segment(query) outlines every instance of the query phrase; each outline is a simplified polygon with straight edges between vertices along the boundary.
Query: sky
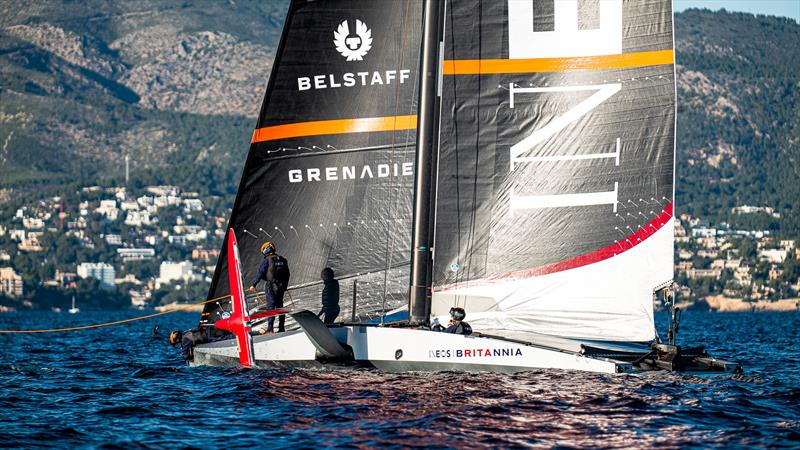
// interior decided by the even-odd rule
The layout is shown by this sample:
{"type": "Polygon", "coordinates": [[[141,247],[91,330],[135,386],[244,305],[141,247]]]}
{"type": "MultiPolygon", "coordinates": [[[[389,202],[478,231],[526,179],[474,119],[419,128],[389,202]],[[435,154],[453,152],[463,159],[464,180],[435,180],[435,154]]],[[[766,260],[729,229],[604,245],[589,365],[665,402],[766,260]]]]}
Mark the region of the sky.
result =
{"type": "Polygon", "coordinates": [[[800,23],[800,0],[674,0],[674,6],[676,11],[682,11],[688,8],[705,8],[713,10],[725,9],[729,11],[734,11],[747,12],[755,14],[762,14],[789,17],[800,23]]]}

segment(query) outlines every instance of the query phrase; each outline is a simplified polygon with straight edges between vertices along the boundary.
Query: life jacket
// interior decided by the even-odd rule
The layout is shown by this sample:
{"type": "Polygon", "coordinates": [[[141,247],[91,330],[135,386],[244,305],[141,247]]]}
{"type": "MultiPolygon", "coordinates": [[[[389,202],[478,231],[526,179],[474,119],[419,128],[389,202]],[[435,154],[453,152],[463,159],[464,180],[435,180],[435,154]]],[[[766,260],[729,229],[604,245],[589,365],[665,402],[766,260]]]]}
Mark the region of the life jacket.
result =
{"type": "Polygon", "coordinates": [[[284,287],[288,285],[290,274],[288,262],[285,258],[278,254],[275,254],[267,256],[268,261],[268,267],[263,276],[265,281],[277,282],[279,284],[283,285],[284,287]]]}

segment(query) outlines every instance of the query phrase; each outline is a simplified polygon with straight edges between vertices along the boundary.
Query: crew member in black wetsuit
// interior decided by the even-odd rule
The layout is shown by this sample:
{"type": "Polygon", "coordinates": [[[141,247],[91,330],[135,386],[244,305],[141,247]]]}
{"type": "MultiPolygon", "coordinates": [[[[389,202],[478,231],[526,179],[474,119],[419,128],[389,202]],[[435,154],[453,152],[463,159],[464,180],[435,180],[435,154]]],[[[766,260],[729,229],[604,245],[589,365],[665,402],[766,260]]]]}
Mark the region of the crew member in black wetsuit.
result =
{"type": "Polygon", "coordinates": [[[326,324],[332,324],[340,312],[339,302],[340,296],[340,289],[338,280],[334,279],[334,271],[330,268],[326,268],[322,270],[321,275],[324,285],[321,296],[322,308],[318,316],[322,316],[324,313],[323,322],[326,324]]]}
{"type": "MultiPolygon", "coordinates": [[[[267,297],[267,305],[269,309],[283,308],[284,294],[289,284],[290,274],[288,262],[283,256],[276,254],[276,246],[270,242],[265,242],[261,248],[261,253],[265,256],[252,283],[251,289],[255,290],[258,283],[262,280],[266,282],[265,289],[265,293],[267,297]]],[[[278,332],[285,332],[284,324],[285,320],[285,315],[280,315],[279,319],[278,332]]],[[[273,316],[268,319],[267,333],[272,333],[275,319],[273,316]]]]}
{"type": "Polygon", "coordinates": [[[193,350],[196,345],[205,343],[218,341],[229,337],[230,333],[210,325],[208,326],[200,326],[186,331],[174,330],[169,334],[169,342],[174,346],[180,344],[183,357],[188,361],[193,361],[194,355],[193,350]]]}
{"type": "Polygon", "coordinates": [[[466,316],[464,308],[458,307],[454,307],[450,309],[451,320],[446,328],[438,324],[431,329],[434,331],[438,331],[448,333],[465,335],[469,335],[472,333],[472,329],[470,325],[464,321],[465,316],[466,316]]]}

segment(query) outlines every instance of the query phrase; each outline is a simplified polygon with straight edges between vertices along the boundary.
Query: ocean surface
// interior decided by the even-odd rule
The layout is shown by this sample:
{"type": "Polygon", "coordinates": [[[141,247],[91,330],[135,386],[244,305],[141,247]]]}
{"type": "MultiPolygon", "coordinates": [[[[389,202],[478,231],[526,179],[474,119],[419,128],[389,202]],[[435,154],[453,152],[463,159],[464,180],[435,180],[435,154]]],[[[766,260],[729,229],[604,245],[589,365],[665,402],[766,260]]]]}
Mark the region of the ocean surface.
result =
{"type": "MultiPolygon", "coordinates": [[[[187,367],[176,350],[166,343],[167,330],[194,326],[197,314],[179,313],[108,328],[52,334],[0,336],[0,446],[18,448],[157,448],[416,447],[595,447],[599,448],[686,447],[800,447],[800,313],[751,313],[727,314],[687,311],[679,339],[685,343],[704,343],[715,356],[742,362],[745,374],[734,376],[697,376],[663,373],[639,375],[603,375],[549,370],[510,375],[500,374],[426,373],[393,374],[370,371],[249,370],[187,367]],[[158,337],[151,336],[154,324],[162,330],[158,337]]],[[[32,312],[0,314],[0,329],[48,328],[102,322],[130,317],[136,312],[82,312],[78,315],[32,312]]],[[[662,331],[666,316],[657,316],[662,331]]]]}

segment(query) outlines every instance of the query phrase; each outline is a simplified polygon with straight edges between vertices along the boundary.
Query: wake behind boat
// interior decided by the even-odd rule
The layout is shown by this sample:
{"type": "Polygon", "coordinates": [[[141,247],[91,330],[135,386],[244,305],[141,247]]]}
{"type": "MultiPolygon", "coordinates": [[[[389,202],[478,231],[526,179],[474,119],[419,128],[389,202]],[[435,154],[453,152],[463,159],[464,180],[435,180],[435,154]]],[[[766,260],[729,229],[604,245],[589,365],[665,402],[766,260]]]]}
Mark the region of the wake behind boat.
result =
{"type": "Polygon", "coordinates": [[[611,373],[638,370],[737,370],[739,365],[710,358],[702,348],[676,347],[673,326],[666,344],[660,340],[653,321],[653,297],[672,298],[674,202],[675,84],[671,2],[603,1],[579,7],[578,0],[557,1],[552,12],[536,10],[531,1],[483,2],[460,0],[373,2],[292,1],[210,291],[209,299],[230,293],[233,300],[207,303],[200,324],[230,331],[236,338],[198,345],[194,350],[194,364],[294,367],[371,366],[386,370],[518,371],[551,368],[611,373]],[[275,241],[292,267],[292,316],[299,328],[285,333],[257,335],[257,322],[280,312],[259,310],[241,289],[259,265],[261,240],[275,241]],[[330,266],[347,282],[345,323],[326,326],[309,311],[320,300],[317,273],[330,266]],[[451,307],[463,307],[475,332],[468,336],[431,331],[432,319],[443,321],[451,307]],[[332,81],[354,73],[391,73],[407,73],[402,82],[336,86],[332,81]],[[386,325],[385,313],[406,303],[408,314],[398,323],[386,325]]]}

